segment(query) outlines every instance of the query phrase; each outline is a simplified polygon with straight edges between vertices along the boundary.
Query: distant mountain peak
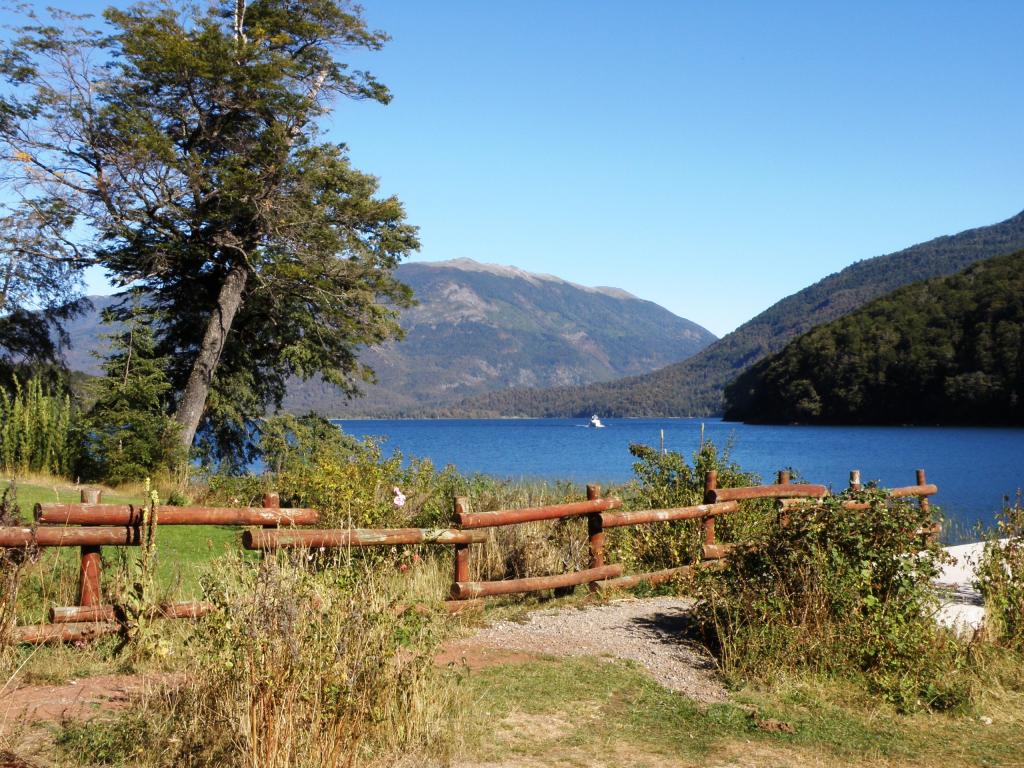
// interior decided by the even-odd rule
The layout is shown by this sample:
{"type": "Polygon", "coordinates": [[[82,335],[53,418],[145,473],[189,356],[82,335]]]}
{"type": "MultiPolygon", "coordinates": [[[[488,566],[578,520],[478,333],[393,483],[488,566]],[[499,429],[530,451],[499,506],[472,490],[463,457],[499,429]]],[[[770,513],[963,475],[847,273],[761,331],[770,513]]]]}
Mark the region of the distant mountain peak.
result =
{"type": "Polygon", "coordinates": [[[504,265],[480,262],[470,258],[463,257],[454,259],[435,261],[411,262],[405,266],[415,265],[438,268],[451,268],[466,271],[487,273],[503,277],[525,280],[534,285],[539,285],[543,282],[547,282],[568,285],[583,291],[602,294],[625,300],[641,300],[634,295],[622,289],[602,286],[591,287],[569,281],[551,274],[529,272],[513,265],[504,265]]]}

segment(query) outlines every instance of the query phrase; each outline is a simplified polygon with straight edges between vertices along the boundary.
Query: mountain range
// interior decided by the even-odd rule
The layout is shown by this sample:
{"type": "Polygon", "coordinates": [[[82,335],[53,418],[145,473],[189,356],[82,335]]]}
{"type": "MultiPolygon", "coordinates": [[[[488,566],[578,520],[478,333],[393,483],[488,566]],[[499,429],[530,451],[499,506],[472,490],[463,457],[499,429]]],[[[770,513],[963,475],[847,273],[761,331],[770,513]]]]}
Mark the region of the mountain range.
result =
{"type": "Polygon", "coordinates": [[[781,349],[788,341],[818,325],[840,318],[872,300],[906,285],[930,278],[954,274],[978,261],[1024,249],[1024,212],[1002,222],[934,239],[891,254],[859,261],[785,298],[692,357],[647,374],[585,386],[563,386],[544,390],[515,388],[465,400],[441,415],[468,414],[475,416],[574,416],[596,413],[613,416],[673,416],[721,414],[723,407],[723,392],[727,384],[760,359],[781,349]]]}
{"type": "MultiPolygon", "coordinates": [[[[530,273],[513,267],[484,264],[466,258],[441,262],[403,263],[396,271],[397,278],[411,287],[419,304],[401,313],[404,340],[361,351],[359,357],[376,371],[378,384],[364,386],[365,396],[349,401],[332,386],[318,380],[291,382],[284,405],[285,410],[346,417],[415,414],[500,388],[582,385],[648,372],[687,358],[716,340],[707,329],[617,288],[581,286],[550,275],[530,273]]],[[[105,349],[102,334],[110,331],[99,322],[99,311],[117,301],[110,297],[93,297],[93,310],[72,321],[67,327],[72,343],[64,355],[71,369],[97,374],[99,361],[93,353],[105,349]]]]}

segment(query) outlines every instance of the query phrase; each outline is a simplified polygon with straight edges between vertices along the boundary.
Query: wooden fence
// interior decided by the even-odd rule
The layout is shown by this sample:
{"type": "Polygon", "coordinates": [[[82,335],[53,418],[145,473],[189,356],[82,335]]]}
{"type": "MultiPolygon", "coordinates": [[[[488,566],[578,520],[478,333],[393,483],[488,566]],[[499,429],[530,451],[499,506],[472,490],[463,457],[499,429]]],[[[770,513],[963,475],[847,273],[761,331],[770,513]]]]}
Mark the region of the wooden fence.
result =
{"type": "MultiPolygon", "coordinates": [[[[157,506],[157,525],[190,525],[249,526],[240,539],[244,549],[270,552],[286,549],[326,549],[402,545],[438,545],[454,547],[454,575],[449,597],[442,605],[451,613],[482,607],[485,597],[567,588],[587,583],[591,590],[623,589],[643,584],[658,585],[700,567],[720,567],[731,546],[716,541],[715,519],[738,511],[743,500],[776,499],[780,523],[801,506],[829,495],[825,485],[791,483],[789,472],[779,471],[775,485],[718,488],[716,472],[706,473],[703,504],[683,507],[622,512],[619,498],[602,498],[598,485],[587,485],[587,501],[528,508],[473,512],[464,497],[455,499],[452,529],[299,529],[319,522],[319,513],[312,509],[281,508],[277,493],[265,494],[262,507],[233,508],[157,506]],[[471,581],[471,548],[489,540],[491,528],[586,516],[590,567],[575,572],[490,581],[471,581]],[[701,520],[704,534],[701,561],[646,573],[623,575],[622,565],[605,563],[605,529],[681,520],[701,520]]],[[[143,535],[144,506],[99,503],[99,492],[86,489],[79,504],[36,504],[34,527],[0,527],[0,548],[80,547],[79,605],[51,608],[49,624],[15,627],[14,641],[26,643],[82,641],[118,631],[126,617],[114,606],[100,604],[101,546],[138,546],[143,535]]],[[[206,602],[185,602],[162,605],[151,609],[149,616],[165,618],[200,618],[215,609],[206,602]]],[[[924,470],[918,470],[915,485],[888,490],[890,497],[917,497],[924,510],[938,487],[926,482],[924,470]]],[[[850,489],[861,490],[860,476],[857,470],[850,472],[850,489]]],[[[866,509],[868,503],[849,500],[842,503],[848,509],[866,509]]],[[[935,536],[939,530],[934,526],[918,533],[935,536]]]]}

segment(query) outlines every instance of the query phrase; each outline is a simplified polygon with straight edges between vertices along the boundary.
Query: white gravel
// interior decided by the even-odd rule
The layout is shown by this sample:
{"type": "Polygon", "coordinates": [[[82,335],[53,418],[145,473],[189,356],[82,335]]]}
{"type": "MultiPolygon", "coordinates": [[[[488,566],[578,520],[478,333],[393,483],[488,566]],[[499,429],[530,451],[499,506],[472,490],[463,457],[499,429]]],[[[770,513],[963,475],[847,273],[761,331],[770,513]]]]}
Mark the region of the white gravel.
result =
{"type": "Polygon", "coordinates": [[[685,630],[691,619],[692,600],[672,597],[644,599],[618,599],[602,605],[582,608],[568,607],[534,612],[523,622],[501,621],[483,630],[472,639],[474,643],[504,649],[556,655],[608,656],[636,662],[649,671],[660,684],[701,702],[725,701],[726,692],[718,679],[714,660],[702,646],[685,641],[685,630]]]}

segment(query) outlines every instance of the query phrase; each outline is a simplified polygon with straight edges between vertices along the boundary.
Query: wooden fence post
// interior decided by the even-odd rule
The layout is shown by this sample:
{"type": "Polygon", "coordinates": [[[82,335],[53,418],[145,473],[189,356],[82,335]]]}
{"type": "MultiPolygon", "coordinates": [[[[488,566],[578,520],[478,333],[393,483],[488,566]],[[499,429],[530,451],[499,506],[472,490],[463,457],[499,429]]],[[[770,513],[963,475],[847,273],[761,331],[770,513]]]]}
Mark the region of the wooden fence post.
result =
{"type": "Polygon", "coordinates": [[[861,481],[861,472],[855,469],[850,471],[849,480],[849,489],[852,491],[860,491],[863,487],[861,481]]]}
{"type": "MultiPolygon", "coordinates": [[[[920,508],[924,513],[928,514],[929,523],[927,524],[928,528],[927,538],[930,543],[934,543],[938,537],[939,531],[931,527],[930,505],[929,498],[923,495],[918,497],[920,508]]],[[[916,470],[916,477],[917,485],[922,486],[927,484],[925,469],[921,468],[916,470]]]]}
{"type": "MultiPolygon", "coordinates": [[[[786,511],[782,500],[780,499],[778,503],[778,518],[777,516],[778,525],[782,528],[789,526],[790,518],[788,512],[786,511]]],[[[791,483],[791,472],[788,470],[779,470],[777,474],[777,484],[782,485],[787,485],[791,483]]]]}
{"type": "MultiPolygon", "coordinates": [[[[465,582],[470,581],[470,544],[455,544],[454,561],[454,583],[465,582]]],[[[454,514],[455,520],[458,520],[460,514],[467,514],[469,510],[469,503],[467,497],[456,497],[454,504],[454,514]]],[[[453,583],[453,593],[455,588],[453,583]]]]}
{"type": "MultiPolygon", "coordinates": [[[[79,606],[93,606],[101,604],[101,581],[102,559],[100,546],[81,546],[80,551],[80,569],[79,606]]],[[[100,504],[101,494],[100,489],[82,488],[80,496],[81,502],[87,504],[100,504]]]]}
{"type": "MultiPolygon", "coordinates": [[[[705,503],[709,503],[714,500],[711,494],[717,487],[717,470],[712,470],[706,473],[704,486],[705,490],[705,503]]],[[[704,525],[705,545],[715,545],[715,516],[708,516],[704,518],[704,525]]]]}
{"type": "MultiPolygon", "coordinates": [[[[605,565],[603,548],[605,538],[601,513],[593,513],[588,516],[588,535],[590,551],[590,568],[600,568],[605,565]]],[[[601,489],[599,485],[589,483],[586,488],[587,500],[592,501],[599,499],[601,495],[601,489]]],[[[599,591],[600,587],[594,582],[590,582],[589,587],[590,591],[599,591]]]]}

